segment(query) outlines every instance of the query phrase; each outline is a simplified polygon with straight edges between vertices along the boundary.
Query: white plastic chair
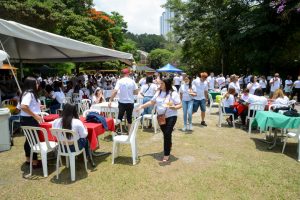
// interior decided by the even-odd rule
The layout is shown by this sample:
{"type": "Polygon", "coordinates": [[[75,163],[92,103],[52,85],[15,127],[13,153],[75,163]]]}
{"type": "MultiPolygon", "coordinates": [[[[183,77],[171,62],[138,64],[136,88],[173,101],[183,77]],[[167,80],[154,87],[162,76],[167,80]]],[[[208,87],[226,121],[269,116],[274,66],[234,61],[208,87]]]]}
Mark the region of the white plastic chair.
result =
{"type": "Polygon", "coordinates": [[[85,110],[83,113],[83,117],[87,118],[86,117],[87,115],[92,112],[95,112],[100,114],[99,110],[95,109],[87,109],[89,110],[85,110]]]}
{"type": "Polygon", "coordinates": [[[284,143],[282,150],[282,153],[284,153],[284,152],[288,138],[290,137],[291,138],[297,138],[298,144],[298,151],[297,149],[298,153],[298,161],[300,158],[300,151],[299,147],[300,148],[299,144],[300,140],[300,125],[299,128],[298,128],[296,133],[292,132],[288,132],[285,138],[284,143]]]}
{"type": "Polygon", "coordinates": [[[144,124],[145,120],[152,121],[152,125],[154,126],[154,132],[157,133],[157,114],[155,113],[156,107],[155,105],[152,110],[151,114],[144,114],[142,120],[142,131],[144,128],[144,124]]]}
{"type": "Polygon", "coordinates": [[[221,91],[221,95],[224,96],[227,92],[227,88],[223,88],[221,91]]]}
{"type": "Polygon", "coordinates": [[[288,106],[291,108],[293,108],[295,106],[296,102],[296,100],[291,100],[288,102],[288,106]]]}
{"type": "Polygon", "coordinates": [[[246,119],[247,120],[249,120],[249,127],[248,131],[249,135],[251,133],[252,123],[255,117],[257,111],[263,111],[265,109],[265,105],[263,104],[249,104],[248,107],[248,113],[246,119]],[[252,110],[252,114],[251,112],[252,110]]]}
{"type": "Polygon", "coordinates": [[[45,112],[49,112],[51,110],[48,108],[46,108],[46,97],[44,96],[40,96],[42,97],[39,97],[40,102],[41,100],[42,105],[45,105],[45,109],[44,107],[41,111],[45,112]]]}
{"type": "Polygon", "coordinates": [[[61,160],[60,156],[65,156],[66,158],[66,166],[68,167],[70,161],[71,180],[75,182],[75,156],[79,155],[79,154],[83,153],[85,166],[86,172],[87,170],[87,160],[86,155],[85,148],[79,149],[78,144],[79,135],[73,131],[72,130],[62,129],[57,129],[51,128],[51,133],[57,138],[58,144],[58,148],[57,161],[56,165],[57,173],[56,177],[58,180],[59,174],[59,161],[61,160]],[[70,145],[74,145],[75,152],[70,151],[70,145]],[[72,136],[68,140],[67,133],[70,133],[72,136]],[[68,160],[67,158],[69,158],[69,162],[68,160]]]}
{"type": "Polygon", "coordinates": [[[269,111],[271,111],[279,107],[283,107],[282,106],[281,104],[270,104],[268,108],[269,111]]]}
{"type": "Polygon", "coordinates": [[[13,120],[12,123],[11,132],[11,136],[13,136],[14,130],[14,124],[16,123],[20,123],[20,118],[22,117],[18,116],[18,119],[13,120]]]}
{"type": "Polygon", "coordinates": [[[8,105],[12,105],[15,103],[9,99],[6,100],[3,100],[2,102],[2,106],[8,105]]]}
{"type": "Polygon", "coordinates": [[[41,154],[43,169],[44,178],[48,176],[47,163],[47,153],[56,150],[57,144],[56,142],[49,141],[48,138],[48,134],[45,128],[26,126],[21,126],[22,129],[26,137],[31,149],[30,156],[30,177],[32,174],[32,165],[33,153],[39,153],[41,154]],[[44,142],[40,142],[38,134],[39,134],[39,132],[43,134],[45,140],[44,142]]]}
{"type": "Polygon", "coordinates": [[[91,100],[87,99],[82,99],[81,101],[80,108],[80,112],[82,112],[82,113],[90,108],[91,102],[91,100]]]}
{"type": "Polygon", "coordinates": [[[113,141],[112,160],[112,164],[114,164],[114,160],[118,155],[119,154],[120,144],[129,144],[131,145],[132,155],[133,165],[137,164],[136,163],[136,159],[138,158],[138,154],[136,136],[137,132],[139,123],[140,123],[142,117],[141,116],[139,117],[133,121],[133,125],[131,127],[129,131],[129,135],[113,135],[113,141]]]}
{"type": "Polygon", "coordinates": [[[210,102],[209,109],[208,113],[209,111],[209,115],[211,112],[212,106],[219,106],[219,103],[213,101],[212,95],[208,93],[209,100],[210,102]]]}
{"type": "Polygon", "coordinates": [[[234,114],[232,113],[227,113],[225,112],[225,108],[223,104],[223,102],[221,99],[219,106],[219,120],[218,124],[220,128],[224,117],[227,116],[231,116],[233,120],[232,119],[233,126],[235,129],[235,125],[234,114]]]}
{"type": "Polygon", "coordinates": [[[113,118],[114,122],[115,127],[116,126],[120,126],[120,130],[121,132],[123,131],[122,128],[121,120],[118,119],[118,112],[119,112],[118,108],[110,107],[112,108],[106,107],[99,107],[98,112],[103,115],[107,118],[113,118]]]}

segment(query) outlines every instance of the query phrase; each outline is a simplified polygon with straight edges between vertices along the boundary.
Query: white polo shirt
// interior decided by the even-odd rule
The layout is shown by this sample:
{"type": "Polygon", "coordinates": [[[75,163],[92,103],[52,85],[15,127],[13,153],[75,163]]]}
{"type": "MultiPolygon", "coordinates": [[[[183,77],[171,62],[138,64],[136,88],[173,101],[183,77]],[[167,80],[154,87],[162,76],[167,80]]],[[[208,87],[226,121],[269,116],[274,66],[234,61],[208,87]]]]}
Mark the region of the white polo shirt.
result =
{"type": "Polygon", "coordinates": [[[214,90],[215,78],[215,77],[208,76],[207,79],[208,84],[209,82],[209,88],[210,90],[214,90]]]}
{"type": "MultiPolygon", "coordinates": [[[[79,135],[79,138],[86,138],[88,134],[88,133],[83,123],[78,119],[73,118],[72,121],[72,130],[79,135]]],[[[52,126],[54,128],[62,128],[62,118],[61,118],[54,120],[52,126]]]]}
{"type": "Polygon", "coordinates": [[[180,85],[181,83],[180,77],[176,76],[175,76],[173,80],[174,80],[174,85],[180,85]]]}
{"type": "Polygon", "coordinates": [[[300,87],[300,80],[296,80],[294,83],[294,88],[295,88],[299,89],[300,87]]]}
{"type": "Polygon", "coordinates": [[[140,93],[145,97],[153,97],[155,94],[157,89],[157,85],[153,83],[151,83],[149,87],[149,84],[146,84],[142,85],[141,90],[140,88],[140,93]]]}
{"type": "MultiPolygon", "coordinates": [[[[179,90],[179,93],[182,94],[182,101],[190,101],[194,98],[189,94],[190,92],[189,93],[190,88],[189,90],[189,85],[184,83],[185,84],[181,84],[181,86],[179,90]]],[[[195,85],[192,85],[191,91],[192,90],[194,92],[196,92],[196,88],[195,85]]]]}
{"type": "MultiPolygon", "coordinates": [[[[21,105],[27,105],[32,112],[36,114],[40,114],[41,113],[40,104],[41,106],[40,101],[41,100],[36,100],[33,93],[27,92],[26,94],[25,92],[22,98],[21,105]]],[[[27,113],[24,111],[22,109],[20,115],[23,116],[32,116],[27,113]]]]}
{"type": "Polygon", "coordinates": [[[256,89],[261,87],[259,83],[255,82],[256,83],[249,83],[247,86],[248,90],[249,88],[249,92],[250,94],[254,94],[254,93],[256,89]]]}
{"type": "Polygon", "coordinates": [[[234,88],[236,93],[239,94],[240,92],[240,86],[238,82],[234,83],[236,82],[230,82],[228,88],[234,88]]]}
{"type": "Polygon", "coordinates": [[[195,100],[199,100],[206,99],[205,92],[206,91],[208,91],[208,82],[206,81],[203,82],[199,79],[201,78],[196,78],[198,79],[193,80],[192,85],[193,85],[197,88],[196,89],[197,96],[193,97],[195,100]]]}
{"type": "Polygon", "coordinates": [[[166,103],[171,102],[173,106],[174,105],[177,105],[181,103],[180,97],[178,93],[176,91],[170,92],[167,96],[165,91],[158,91],[154,96],[151,101],[155,102],[156,104],[156,108],[158,115],[165,114],[166,118],[173,116],[177,116],[177,110],[173,110],[168,108],[164,106],[166,103]]]}
{"type": "Polygon", "coordinates": [[[224,107],[227,107],[228,108],[234,105],[235,99],[233,95],[231,93],[228,98],[229,99],[224,98],[223,101],[222,99],[224,107]]]}
{"type": "Polygon", "coordinates": [[[275,78],[273,78],[270,80],[270,84],[271,88],[270,91],[273,92],[274,92],[278,89],[280,88],[281,83],[281,79],[279,78],[278,77],[276,81],[275,78]]]}
{"type": "Polygon", "coordinates": [[[217,83],[218,83],[219,89],[222,89],[220,88],[225,87],[225,77],[220,77],[216,79],[217,83]]]}
{"type": "Polygon", "coordinates": [[[267,84],[267,81],[265,80],[260,80],[259,83],[261,87],[262,88],[266,88],[267,84]]]}
{"type": "Polygon", "coordinates": [[[128,77],[124,77],[117,81],[115,88],[115,90],[119,91],[119,102],[122,103],[134,103],[134,91],[138,89],[138,87],[136,83],[130,78],[128,77]]]}

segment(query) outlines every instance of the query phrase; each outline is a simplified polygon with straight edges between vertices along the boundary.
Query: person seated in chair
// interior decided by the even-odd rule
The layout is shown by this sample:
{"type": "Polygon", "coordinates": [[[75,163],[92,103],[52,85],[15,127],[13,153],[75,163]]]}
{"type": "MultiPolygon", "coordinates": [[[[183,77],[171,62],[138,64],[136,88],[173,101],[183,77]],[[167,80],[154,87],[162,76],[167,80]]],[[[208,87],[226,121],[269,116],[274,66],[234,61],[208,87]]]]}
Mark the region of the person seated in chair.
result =
{"type": "MultiPolygon", "coordinates": [[[[85,148],[87,156],[89,152],[88,149],[88,144],[87,137],[88,133],[82,121],[79,120],[79,117],[76,105],[66,104],[63,109],[62,113],[61,114],[61,118],[56,119],[53,123],[52,127],[55,128],[66,129],[73,130],[79,137],[78,142],[77,140],[79,149],[85,148]]],[[[70,145],[70,149],[71,151],[75,151],[75,149],[74,145],[70,145]]],[[[68,139],[71,139],[72,135],[67,135],[68,139]]]]}
{"type": "Polygon", "coordinates": [[[275,109],[282,108],[288,108],[289,104],[289,98],[286,96],[284,94],[282,89],[278,89],[274,92],[273,97],[272,99],[274,100],[273,104],[279,105],[275,107],[277,108],[275,109]]]}
{"type": "MultiPolygon", "coordinates": [[[[263,96],[264,94],[262,89],[261,88],[257,88],[254,93],[254,95],[250,95],[248,99],[244,104],[245,105],[249,107],[249,104],[251,107],[251,104],[260,104],[264,106],[265,107],[268,103],[267,98],[263,96]]],[[[247,109],[245,110],[244,110],[240,116],[241,116],[242,125],[246,125],[246,117],[248,114],[248,109],[247,109]]],[[[252,113],[249,114],[252,116],[252,113]]]]}
{"type": "MultiPolygon", "coordinates": [[[[234,114],[234,118],[237,118],[237,112],[234,108],[234,104],[235,100],[234,96],[236,92],[235,93],[235,88],[229,88],[227,93],[225,94],[223,99],[223,103],[225,110],[226,113],[230,113],[234,114]]],[[[232,126],[232,122],[234,119],[233,120],[231,115],[230,117],[226,119],[226,120],[230,126],[232,126]]]]}

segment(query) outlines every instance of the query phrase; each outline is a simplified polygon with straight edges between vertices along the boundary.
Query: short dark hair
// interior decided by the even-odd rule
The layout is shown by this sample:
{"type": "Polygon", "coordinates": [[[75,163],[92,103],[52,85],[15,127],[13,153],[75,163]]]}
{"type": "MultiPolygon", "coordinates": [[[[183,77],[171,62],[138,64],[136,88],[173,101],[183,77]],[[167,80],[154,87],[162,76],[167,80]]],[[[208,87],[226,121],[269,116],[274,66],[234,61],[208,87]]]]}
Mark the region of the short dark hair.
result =
{"type": "Polygon", "coordinates": [[[257,88],[254,93],[254,95],[261,96],[263,96],[263,90],[261,88],[257,88]]]}
{"type": "Polygon", "coordinates": [[[153,77],[152,76],[148,76],[147,78],[146,76],[146,84],[151,83],[153,83],[153,77]]]}

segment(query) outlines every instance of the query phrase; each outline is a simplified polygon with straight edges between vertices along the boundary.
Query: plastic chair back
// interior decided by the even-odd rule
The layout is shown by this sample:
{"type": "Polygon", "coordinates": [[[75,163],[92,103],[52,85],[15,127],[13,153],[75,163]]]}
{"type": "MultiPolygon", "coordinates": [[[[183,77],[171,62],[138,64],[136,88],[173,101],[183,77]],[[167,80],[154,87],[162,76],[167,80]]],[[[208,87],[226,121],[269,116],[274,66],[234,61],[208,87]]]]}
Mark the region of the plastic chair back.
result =
{"type": "Polygon", "coordinates": [[[257,111],[263,111],[265,109],[265,105],[263,104],[249,104],[248,109],[248,118],[253,118],[256,114],[257,111]],[[252,115],[251,113],[252,110],[252,115]]]}
{"type": "Polygon", "coordinates": [[[134,120],[133,123],[130,128],[129,132],[128,141],[132,141],[133,140],[136,138],[136,134],[137,134],[138,127],[142,118],[140,115],[139,117],[134,120]]]}
{"type": "Polygon", "coordinates": [[[50,130],[53,135],[57,138],[58,145],[58,149],[62,156],[63,155],[67,155],[73,153],[70,149],[70,145],[74,145],[75,153],[77,152],[80,152],[77,141],[78,141],[79,137],[80,136],[73,131],[74,130],[61,129],[51,128],[50,130]],[[67,137],[67,133],[70,133],[72,136],[69,138],[67,137]]]}
{"type": "Polygon", "coordinates": [[[27,140],[32,150],[34,146],[39,146],[40,151],[42,149],[41,146],[39,137],[39,133],[42,133],[44,137],[46,144],[49,149],[51,149],[48,138],[48,134],[46,130],[46,129],[39,127],[25,126],[21,126],[21,130],[22,129],[27,140]]]}

